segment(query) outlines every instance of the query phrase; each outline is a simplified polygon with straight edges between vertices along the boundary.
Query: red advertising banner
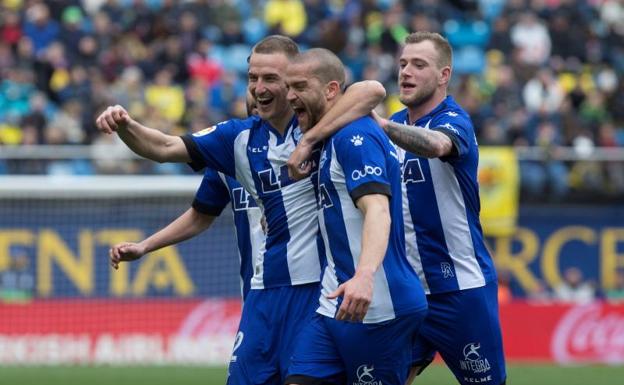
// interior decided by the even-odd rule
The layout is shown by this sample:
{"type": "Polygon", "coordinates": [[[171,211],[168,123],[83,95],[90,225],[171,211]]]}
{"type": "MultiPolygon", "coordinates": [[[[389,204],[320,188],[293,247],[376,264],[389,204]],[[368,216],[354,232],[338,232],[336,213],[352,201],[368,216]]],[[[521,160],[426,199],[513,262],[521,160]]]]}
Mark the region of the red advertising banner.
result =
{"type": "Polygon", "coordinates": [[[26,304],[0,304],[0,363],[18,364],[22,363],[45,364],[70,363],[143,364],[157,363],[224,364],[229,360],[240,316],[241,305],[239,300],[145,300],[120,300],[58,300],[36,301],[26,304]]]}
{"type": "MultiPolygon", "coordinates": [[[[182,300],[53,300],[37,301],[21,304],[0,304],[0,364],[58,364],[62,363],[135,364],[172,363],[220,365],[228,362],[234,341],[240,315],[241,305],[238,299],[182,300]]],[[[501,306],[500,311],[506,355],[509,361],[535,361],[565,363],[597,363],[624,364],[624,304],[617,305],[598,302],[586,305],[538,304],[515,302],[501,306]]]]}
{"type": "Polygon", "coordinates": [[[618,364],[624,363],[624,304],[617,305],[598,302],[585,305],[535,305],[521,302],[502,306],[500,310],[506,356],[510,360],[547,361],[565,364],[578,363],[595,363],[618,364]]]}

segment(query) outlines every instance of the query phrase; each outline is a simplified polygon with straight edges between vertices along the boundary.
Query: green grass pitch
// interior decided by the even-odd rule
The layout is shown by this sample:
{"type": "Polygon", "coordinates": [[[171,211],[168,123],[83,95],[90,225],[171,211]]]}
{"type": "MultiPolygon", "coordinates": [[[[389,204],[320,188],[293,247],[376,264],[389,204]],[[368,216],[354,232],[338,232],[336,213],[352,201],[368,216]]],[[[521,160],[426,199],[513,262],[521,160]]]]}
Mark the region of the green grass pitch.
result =
{"type": "MultiPolygon", "coordinates": [[[[220,385],[225,383],[226,373],[225,368],[168,366],[130,367],[113,367],[105,366],[83,367],[56,366],[36,367],[26,366],[22,367],[0,367],[0,384],[21,385],[163,385],[220,385]]],[[[624,366],[585,366],[563,367],[539,364],[515,364],[508,367],[508,385],[621,385],[624,378],[624,366]]],[[[416,381],[415,385],[451,385],[456,383],[446,367],[436,364],[427,369],[416,381]]]]}

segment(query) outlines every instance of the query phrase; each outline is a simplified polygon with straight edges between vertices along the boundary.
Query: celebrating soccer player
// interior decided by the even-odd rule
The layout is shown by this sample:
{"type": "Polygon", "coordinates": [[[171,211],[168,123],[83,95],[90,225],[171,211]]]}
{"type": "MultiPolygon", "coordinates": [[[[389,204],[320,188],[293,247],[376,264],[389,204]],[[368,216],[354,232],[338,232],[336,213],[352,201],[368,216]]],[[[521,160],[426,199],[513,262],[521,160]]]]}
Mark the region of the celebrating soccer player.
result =
{"type": "MultiPolygon", "coordinates": [[[[477,180],[478,146],[470,117],[446,92],[452,72],[452,50],[447,40],[437,33],[417,32],[407,36],[399,61],[398,81],[401,101],[407,108],[395,114],[388,120],[375,116],[378,122],[401,149],[404,202],[403,214],[408,259],[416,271],[427,294],[429,310],[414,348],[412,378],[430,364],[437,350],[461,384],[482,384],[497,385],[506,383],[506,373],[498,311],[496,274],[492,259],[484,243],[479,217],[480,205],[477,180]]],[[[322,121],[315,128],[306,133],[289,161],[289,172],[297,178],[310,170],[300,166],[314,144],[334,132],[335,128],[327,126],[328,121],[322,121]]]]}
{"type": "MultiPolygon", "coordinates": [[[[269,36],[255,45],[250,56],[248,73],[249,89],[256,102],[259,116],[241,120],[230,120],[184,137],[171,136],[144,126],[133,120],[121,106],[110,107],[98,117],[96,124],[101,131],[108,132],[117,131],[124,142],[135,152],[144,157],[161,162],[190,162],[195,169],[209,167],[236,178],[260,206],[266,218],[267,232],[265,243],[255,261],[250,291],[246,298],[236,343],[229,369],[228,384],[282,384],[290,359],[293,343],[300,330],[309,320],[314,311],[318,296],[323,248],[318,236],[315,192],[310,178],[294,181],[288,177],[286,162],[301,135],[296,118],[286,99],[287,91],[283,76],[290,58],[298,52],[298,47],[291,39],[281,36],[269,36]]],[[[342,125],[369,112],[385,94],[381,85],[369,82],[355,88],[351,94],[349,108],[341,112],[336,124],[342,125]]]]}
{"type": "MultiPolygon", "coordinates": [[[[290,384],[355,384],[362,383],[401,384],[405,381],[411,361],[412,344],[426,313],[426,299],[418,278],[405,256],[403,221],[392,221],[391,216],[400,219],[402,210],[400,166],[398,156],[389,139],[371,117],[367,116],[350,123],[325,141],[322,148],[318,173],[319,219],[326,250],[327,261],[322,280],[322,293],[317,314],[301,333],[286,380],[290,384]]],[[[324,49],[312,49],[296,56],[287,69],[288,97],[303,130],[312,127],[329,108],[341,98],[345,75],[343,64],[333,53],[324,49]]]]}

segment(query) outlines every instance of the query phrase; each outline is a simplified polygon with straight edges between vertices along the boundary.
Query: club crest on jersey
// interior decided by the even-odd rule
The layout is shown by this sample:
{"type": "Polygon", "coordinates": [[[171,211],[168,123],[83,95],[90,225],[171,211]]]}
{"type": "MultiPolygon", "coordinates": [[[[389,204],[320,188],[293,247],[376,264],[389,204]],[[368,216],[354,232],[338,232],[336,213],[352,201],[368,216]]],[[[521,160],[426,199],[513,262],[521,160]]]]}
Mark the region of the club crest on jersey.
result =
{"type": "Polygon", "coordinates": [[[440,264],[443,277],[446,279],[455,277],[450,263],[446,262],[443,262],[440,264]]]}
{"type": "Polygon", "coordinates": [[[209,127],[201,130],[192,134],[195,137],[199,137],[207,135],[215,131],[217,127],[216,125],[209,127]]]}
{"type": "Polygon", "coordinates": [[[293,140],[294,138],[295,142],[299,142],[299,141],[303,135],[303,134],[301,131],[300,127],[296,127],[293,131],[293,140]]]}
{"type": "Polygon", "coordinates": [[[358,135],[354,135],[350,140],[354,146],[361,146],[363,143],[364,138],[362,136],[358,135]]]}

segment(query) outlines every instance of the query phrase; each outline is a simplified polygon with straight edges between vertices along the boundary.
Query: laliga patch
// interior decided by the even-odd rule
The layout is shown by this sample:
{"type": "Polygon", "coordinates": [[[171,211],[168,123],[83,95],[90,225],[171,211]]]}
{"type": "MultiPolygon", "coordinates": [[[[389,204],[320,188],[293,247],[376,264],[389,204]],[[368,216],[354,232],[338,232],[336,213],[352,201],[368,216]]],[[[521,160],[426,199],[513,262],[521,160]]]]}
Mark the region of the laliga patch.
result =
{"type": "Polygon", "coordinates": [[[195,137],[199,137],[207,135],[215,131],[216,129],[216,125],[201,130],[192,134],[195,137]]]}

